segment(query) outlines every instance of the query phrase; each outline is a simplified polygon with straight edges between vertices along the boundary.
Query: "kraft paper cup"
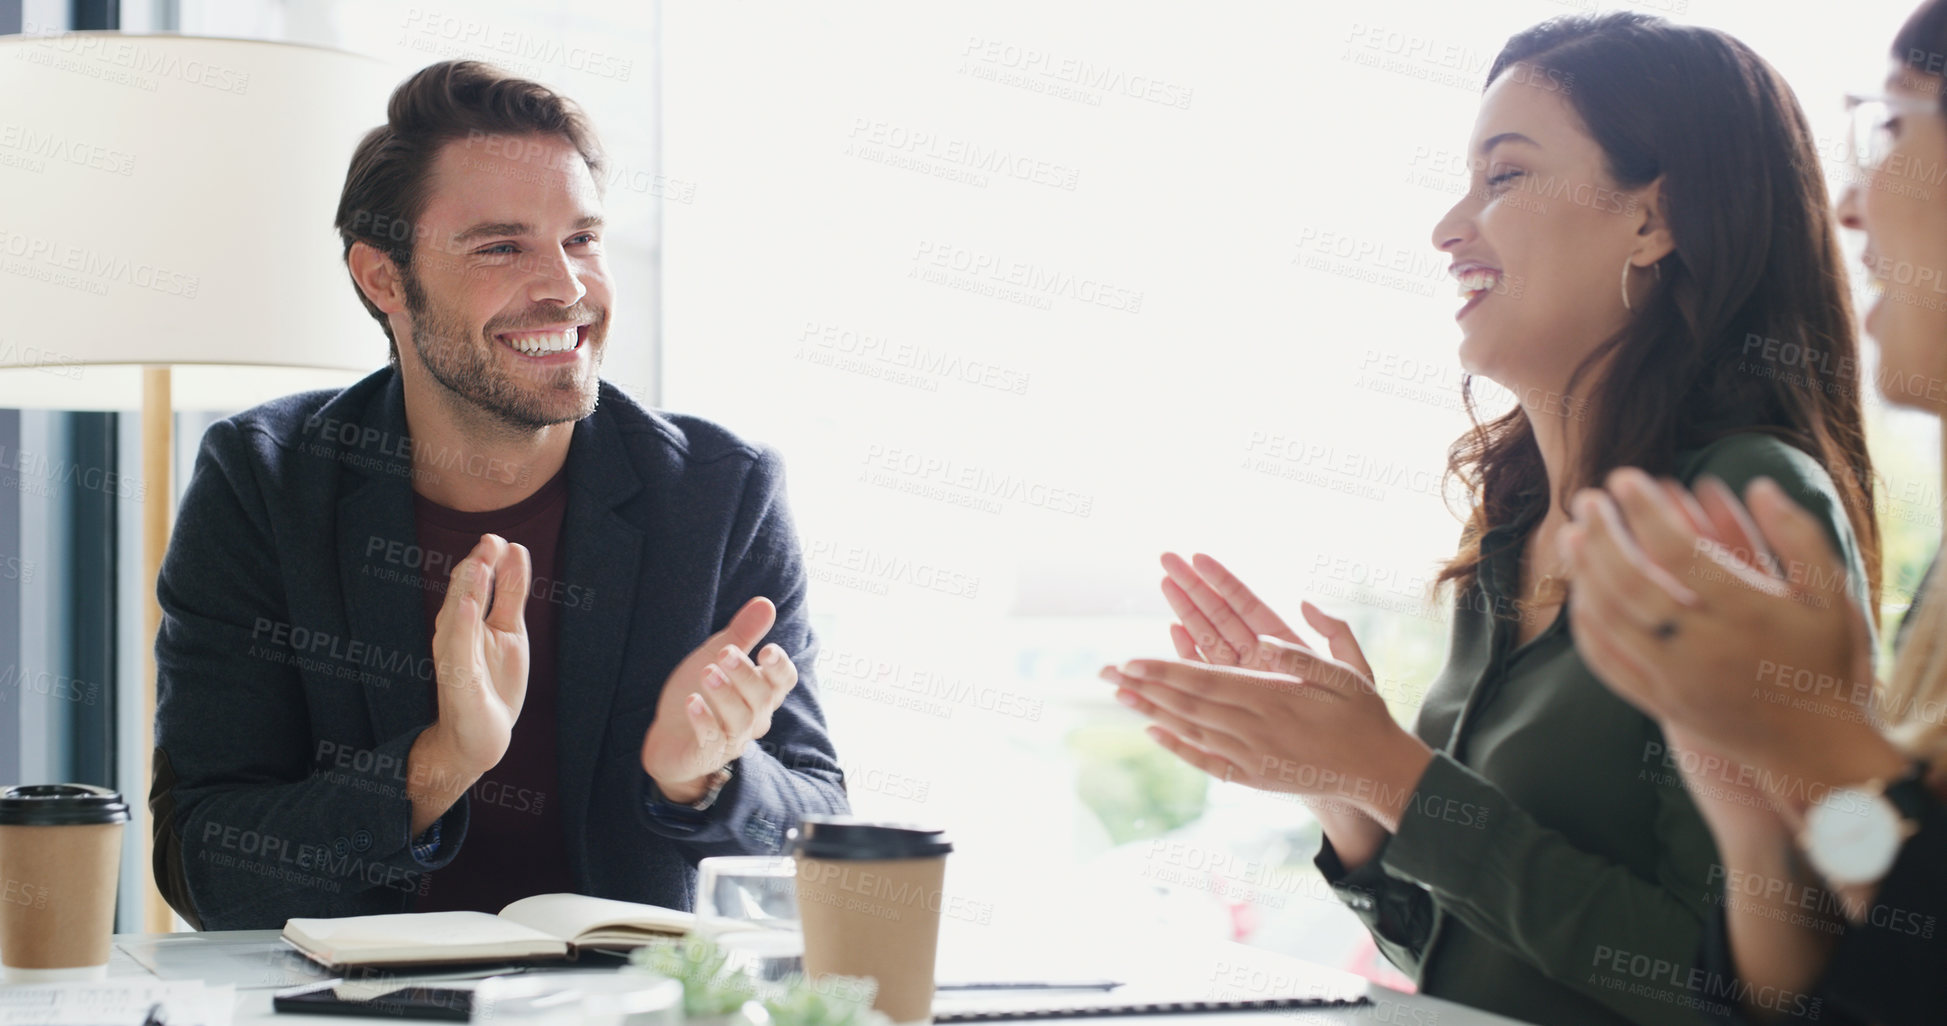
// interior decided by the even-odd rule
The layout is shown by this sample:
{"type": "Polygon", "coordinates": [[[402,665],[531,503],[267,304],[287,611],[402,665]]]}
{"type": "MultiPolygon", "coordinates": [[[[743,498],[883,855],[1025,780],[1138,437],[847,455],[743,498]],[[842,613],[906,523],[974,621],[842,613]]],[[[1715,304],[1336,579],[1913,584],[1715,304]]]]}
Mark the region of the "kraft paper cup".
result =
{"type": "Polygon", "coordinates": [[[798,864],[796,893],[804,937],[804,966],[807,977],[829,976],[870,977],[878,982],[874,1007],[899,1024],[930,1022],[946,855],[953,850],[943,831],[905,824],[867,822],[848,817],[806,816],[794,834],[792,853],[798,864]]]}
{"type": "Polygon", "coordinates": [[[116,791],[88,785],[56,784],[0,787],[0,976],[10,983],[105,979],[110,954],[123,828],[129,817],[127,806],[116,791]]]}

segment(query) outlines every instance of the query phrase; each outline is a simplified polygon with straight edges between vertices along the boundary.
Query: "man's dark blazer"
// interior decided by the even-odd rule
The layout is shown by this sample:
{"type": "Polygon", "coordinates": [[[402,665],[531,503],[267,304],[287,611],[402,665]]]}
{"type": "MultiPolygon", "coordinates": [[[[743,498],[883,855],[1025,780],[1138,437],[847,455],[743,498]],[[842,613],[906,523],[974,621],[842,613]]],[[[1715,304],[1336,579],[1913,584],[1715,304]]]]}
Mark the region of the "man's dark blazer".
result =
{"type": "MultiPolygon", "coordinates": [[[[436,713],[430,639],[418,576],[452,569],[417,565],[410,447],[400,375],[388,367],[341,391],[290,395],[213,424],[204,437],[157,585],[163,620],[156,644],[158,691],[153,793],[156,883],[177,911],[200,929],[277,928],[289,917],[405,912],[425,879],[467,843],[468,796],[441,818],[442,847],[423,862],[411,851],[408,751],[436,713]]],[[[688,909],[693,905],[696,860],[709,855],[776,853],[801,814],[847,811],[846,791],[816,696],[804,566],[788,513],[779,458],[704,420],[649,412],[604,382],[596,412],[575,424],[566,467],[569,492],[557,558],[559,795],[570,871],[580,893],[688,909]],[[745,748],[715,806],[699,814],[655,801],[638,754],[667,675],[752,597],[770,597],[780,614],[771,634],[801,673],[764,738],[745,748]]],[[[430,451],[424,459],[449,474],[484,471],[430,451]]]]}

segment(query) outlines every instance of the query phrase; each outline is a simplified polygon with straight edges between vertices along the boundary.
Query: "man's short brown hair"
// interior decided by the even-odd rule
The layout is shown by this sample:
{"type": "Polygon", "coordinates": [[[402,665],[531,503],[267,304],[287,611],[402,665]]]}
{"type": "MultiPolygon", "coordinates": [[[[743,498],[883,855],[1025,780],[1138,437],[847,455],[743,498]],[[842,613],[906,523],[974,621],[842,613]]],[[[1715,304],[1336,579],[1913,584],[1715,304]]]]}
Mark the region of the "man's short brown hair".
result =
{"type": "MultiPolygon", "coordinates": [[[[370,131],[353,152],[335,219],[348,269],[352,244],[363,240],[387,255],[410,284],[417,222],[424,209],[432,163],[444,145],[455,140],[502,139],[540,134],[562,136],[576,148],[600,187],[603,156],[591,123],[577,103],[539,83],[520,78],[490,64],[469,59],[432,64],[406,79],[389,98],[386,123],[370,131]]],[[[387,317],[358,289],[360,300],[384,330],[391,345],[391,362],[398,364],[398,347],[387,317]]]]}

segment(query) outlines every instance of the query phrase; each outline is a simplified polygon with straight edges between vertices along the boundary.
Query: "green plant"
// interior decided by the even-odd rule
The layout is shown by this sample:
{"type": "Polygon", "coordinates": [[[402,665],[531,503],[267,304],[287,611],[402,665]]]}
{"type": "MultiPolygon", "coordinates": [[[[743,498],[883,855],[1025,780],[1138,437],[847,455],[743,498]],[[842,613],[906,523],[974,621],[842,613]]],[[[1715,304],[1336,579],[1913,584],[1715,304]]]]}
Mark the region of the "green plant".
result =
{"type": "Polygon", "coordinates": [[[689,935],[680,939],[658,939],[630,953],[631,966],[654,972],[679,982],[684,989],[684,1008],[686,1016],[715,1016],[734,1012],[755,996],[755,985],[745,974],[726,970],[727,954],[712,941],[689,935]]]}
{"type": "Polygon", "coordinates": [[[1205,810],[1211,778],[1157,745],[1137,728],[1119,723],[1079,727],[1068,734],[1067,743],[1077,762],[1077,791],[1084,805],[1097,815],[1114,845],[1161,836],[1198,818],[1205,810]]]}
{"type": "Polygon", "coordinates": [[[878,984],[873,978],[826,976],[812,982],[795,975],[786,980],[781,992],[763,999],[762,1004],[769,1016],[771,1026],[889,1026],[889,1017],[871,1007],[878,984]]]}

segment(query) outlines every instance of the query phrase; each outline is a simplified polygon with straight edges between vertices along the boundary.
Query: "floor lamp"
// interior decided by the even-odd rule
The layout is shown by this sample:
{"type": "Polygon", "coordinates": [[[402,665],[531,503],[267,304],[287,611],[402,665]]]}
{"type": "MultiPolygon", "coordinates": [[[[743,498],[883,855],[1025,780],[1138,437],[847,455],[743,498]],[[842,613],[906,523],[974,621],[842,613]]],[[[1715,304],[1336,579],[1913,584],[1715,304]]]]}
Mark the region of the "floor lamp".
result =
{"type": "MultiPolygon", "coordinates": [[[[174,410],[235,411],[283,393],[344,385],[386,362],[385,338],[355,298],[331,223],[346,167],[359,137],[383,119],[387,96],[405,72],[375,59],[325,48],[244,40],[88,32],[0,37],[0,96],[18,98],[0,124],[0,378],[0,408],[141,411],[144,616],[139,695],[143,724],[152,724],[156,683],[152,646],[160,618],[153,587],[168,539],[176,491],[171,481],[174,410]]],[[[173,919],[149,875],[147,829],[141,837],[144,929],[167,932],[173,919]]],[[[146,743],[137,792],[130,805],[147,802],[146,743]]]]}

